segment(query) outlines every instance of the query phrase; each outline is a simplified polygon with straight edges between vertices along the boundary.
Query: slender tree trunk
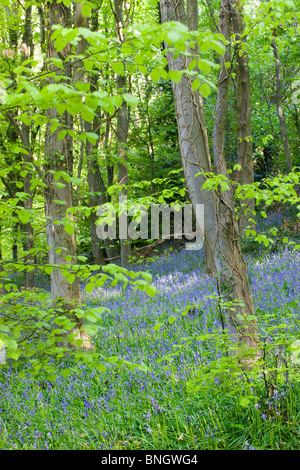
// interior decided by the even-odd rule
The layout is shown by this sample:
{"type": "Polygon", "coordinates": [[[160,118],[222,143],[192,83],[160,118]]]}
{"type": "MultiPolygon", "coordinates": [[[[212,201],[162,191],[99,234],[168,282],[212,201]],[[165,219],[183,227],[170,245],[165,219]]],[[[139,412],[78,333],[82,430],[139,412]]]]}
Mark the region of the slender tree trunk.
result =
{"type": "MultiPolygon", "coordinates": [[[[118,112],[117,125],[117,135],[118,157],[118,183],[124,186],[121,192],[122,196],[127,197],[128,191],[128,177],[127,154],[127,143],[129,122],[127,112],[127,103],[124,101],[118,112]]],[[[123,14],[124,0],[114,0],[114,11],[116,35],[118,39],[122,42],[124,41],[123,32],[124,25],[123,14]]],[[[124,268],[128,265],[131,252],[131,245],[128,239],[120,239],[121,253],[121,264],[124,268]]],[[[125,71],[123,75],[117,75],[117,89],[119,93],[125,92],[127,87],[125,71]]]]}
{"type": "MultiPolygon", "coordinates": [[[[16,184],[20,178],[17,171],[14,168],[8,173],[6,185],[9,193],[9,197],[14,198],[16,194],[20,190],[16,184]]],[[[17,261],[18,257],[18,242],[19,222],[14,211],[12,215],[14,219],[12,226],[12,255],[13,261],[17,261]]],[[[17,48],[18,38],[18,28],[14,27],[9,27],[9,41],[10,49],[15,53],[17,48]]],[[[6,7],[7,15],[11,25],[12,25],[13,20],[17,15],[17,7],[15,3],[10,4],[12,5],[6,7]]],[[[14,126],[9,126],[7,133],[7,140],[11,143],[17,143],[18,135],[14,126]]],[[[5,160],[9,166],[18,163],[22,163],[22,156],[19,154],[16,158],[11,156],[10,151],[8,151],[8,154],[5,160]]],[[[13,109],[11,113],[14,119],[16,119],[18,115],[18,110],[13,109]]],[[[13,63],[16,67],[15,56],[14,54],[13,63]]],[[[16,86],[15,77],[13,74],[14,85],[16,86]]]]}
{"type": "MultiPolygon", "coordinates": [[[[103,149],[105,154],[106,160],[106,165],[107,181],[107,185],[108,189],[113,183],[114,177],[114,166],[111,160],[109,147],[110,147],[109,143],[110,135],[110,123],[107,118],[107,121],[105,127],[105,135],[103,145],[103,149]]],[[[111,196],[107,194],[107,201],[110,202],[111,200],[111,196]]]]}
{"type": "MultiPolygon", "coordinates": [[[[24,54],[24,58],[26,61],[28,54],[32,59],[34,52],[34,44],[32,38],[32,7],[30,6],[26,9],[25,26],[23,38],[23,42],[29,49],[24,54]]],[[[23,156],[24,166],[27,172],[26,176],[24,178],[24,193],[28,194],[24,204],[24,209],[28,211],[32,210],[33,206],[33,198],[31,188],[32,173],[29,169],[30,165],[27,166],[31,160],[30,155],[24,154],[23,156]]],[[[34,247],[34,230],[30,221],[25,226],[25,246],[28,253],[26,256],[26,262],[30,264],[35,262],[33,253],[34,247]]],[[[25,271],[25,288],[34,288],[34,278],[35,274],[33,269],[32,271],[25,271]]],[[[26,146],[28,149],[31,145],[30,138],[30,127],[24,123],[22,123],[22,133],[26,141],[26,146]]]]}
{"type": "Polygon", "coordinates": [[[218,80],[218,88],[217,101],[214,116],[214,124],[212,136],[212,147],[216,174],[226,174],[227,170],[224,149],[225,137],[224,139],[227,112],[228,108],[228,94],[230,75],[230,69],[225,64],[231,62],[230,26],[230,7],[229,0],[222,0],[220,12],[220,31],[228,42],[224,55],[221,59],[221,71],[218,80]]]}
{"type": "MultiPolygon", "coordinates": [[[[80,145],[80,152],[78,165],[77,174],[77,178],[80,179],[81,179],[82,170],[84,162],[85,152],[85,146],[84,142],[81,142],[80,145]]],[[[81,187],[79,184],[77,187],[75,201],[75,205],[78,206],[79,206],[80,197],[80,193],[81,187]]],[[[81,132],[84,132],[83,120],[80,117],[80,128],[81,132]]]]}
{"type": "Polygon", "coordinates": [[[42,50],[45,48],[46,37],[45,30],[45,16],[44,11],[42,5],[39,5],[38,8],[39,23],[40,31],[40,43],[42,50]]]}
{"type": "Polygon", "coordinates": [[[232,169],[233,166],[232,159],[231,136],[231,131],[232,133],[230,118],[228,112],[227,113],[225,123],[225,127],[224,146],[224,150],[226,163],[229,169],[232,169]]]}
{"type": "MultiPolygon", "coordinates": [[[[258,340],[253,301],[249,287],[246,264],[243,258],[240,246],[238,225],[236,220],[232,189],[221,194],[215,191],[208,191],[202,190],[204,179],[202,175],[195,177],[196,173],[211,171],[210,157],[207,151],[204,135],[206,131],[201,120],[199,98],[199,94],[192,91],[190,78],[183,74],[181,81],[177,84],[172,83],[178,127],[179,141],[183,167],[188,188],[193,205],[205,203],[204,219],[207,242],[216,267],[219,292],[223,299],[229,302],[239,299],[241,304],[235,304],[235,311],[225,309],[223,321],[233,343],[237,344],[239,348],[251,349],[258,347],[258,340]]],[[[184,0],[160,0],[162,22],[175,21],[185,22],[184,0]]],[[[169,52],[167,58],[170,70],[184,70],[188,67],[186,57],[180,54],[175,58],[173,54],[169,52]]],[[[225,156],[221,157],[217,167],[227,175],[226,166],[223,161],[225,156]]],[[[196,11],[197,0],[191,0],[195,7],[193,11],[196,11]]]]}
{"type": "MultiPolygon", "coordinates": [[[[96,211],[99,206],[107,202],[106,189],[101,173],[100,167],[98,161],[98,151],[100,135],[101,121],[101,113],[99,112],[92,123],[83,120],[83,125],[85,132],[92,132],[99,135],[96,145],[92,145],[88,140],[86,144],[85,151],[88,162],[89,205],[93,210],[90,216],[90,229],[93,258],[95,265],[102,266],[105,262],[102,251],[102,241],[98,238],[96,224],[97,220],[96,211]]],[[[76,6],[75,23],[75,27],[88,27],[87,19],[82,13],[82,5],[78,3],[76,6]]],[[[78,61],[74,69],[74,82],[85,81],[84,74],[83,61],[78,61]]],[[[111,241],[105,239],[104,244],[108,259],[118,254],[113,248],[111,241]]],[[[77,55],[82,55],[86,52],[87,42],[82,38],[79,42],[76,50],[77,55]]],[[[92,16],[92,30],[97,31],[99,26],[96,11],[92,16]]],[[[97,77],[95,76],[90,79],[90,86],[92,92],[96,90],[97,77]]]]}
{"type": "MultiPolygon", "coordinates": [[[[127,108],[126,102],[124,102],[119,110],[118,114],[117,133],[118,155],[118,183],[124,186],[121,192],[121,195],[127,197],[128,191],[128,168],[126,162],[128,129],[127,108]]],[[[129,257],[131,253],[131,245],[129,239],[120,239],[121,253],[121,264],[124,268],[128,265],[129,261],[129,257]]],[[[126,78],[119,75],[117,78],[117,86],[118,90],[125,91],[126,83],[126,78]]]]}
{"type": "MultiPolygon", "coordinates": [[[[27,172],[24,178],[24,192],[28,196],[24,202],[24,210],[31,211],[33,207],[33,198],[31,188],[31,184],[32,174],[29,168],[31,168],[25,164],[30,162],[30,157],[24,154],[23,158],[24,162],[24,166],[27,172]]],[[[35,259],[33,252],[34,248],[34,230],[30,221],[25,226],[25,246],[28,253],[26,256],[26,263],[30,264],[34,263],[35,259]]],[[[34,270],[25,273],[25,288],[34,288],[34,270]]],[[[30,145],[30,134],[29,127],[23,123],[22,127],[22,131],[28,143],[28,148],[30,145]]]]}
{"type": "MultiPolygon", "coordinates": [[[[265,101],[267,105],[269,122],[272,134],[273,140],[273,152],[276,156],[276,135],[273,124],[272,117],[272,112],[271,108],[272,108],[271,104],[266,92],[265,88],[263,84],[263,75],[261,71],[260,74],[260,81],[259,79],[260,84],[260,88],[263,94],[265,101]]],[[[268,176],[271,168],[271,160],[270,162],[266,160],[265,159],[266,176],[268,176]]]]}
{"type": "MultiPolygon", "coordinates": [[[[254,180],[253,151],[253,147],[251,125],[251,113],[250,84],[250,79],[248,61],[248,53],[246,49],[246,38],[244,34],[244,24],[242,12],[242,7],[239,0],[230,0],[230,8],[234,35],[237,43],[236,52],[236,60],[238,65],[237,74],[238,79],[237,84],[237,164],[241,166],[241,170],[234,171],[233,179],[240,184],[252,184],[254,180]]],[[[240,201],[241,211],[239,219],[239,227],[240,235],[244,234],[246,228],[249,224],[249,219],[253,218],[253,214],[255,207],[254,199],[245,199],[240,201]]]]}
{"type": "MultiPolygon", "coordinates": [[[[107,119],[105,126],[105,133],[103,143],[103,150],[105,154],[106,162],[107,186],[108,189],[113,183],[114,175],[114,166],[111,161],[109,153],[110,153],[110,143],[109,139],[110,133],[110,123],[107,119]]],[[[120,254],[116,246],[116,240],[111,240],[107,238],[104,241],[105,250],[108,259],[117,258],[120,254]]],[[[105,202],[111,202],[111,196],[106,192],[105,198],[105,202]]]]}
{"type": "Polygon", "coordinates": [[[292,163],[291,156],[286,127],[282,106],[281,91],[281,78],[280,63],[280,59],[278,50],[275,39],[273,39],[271,44],[273,49],[274,58],[275,58],[276,82],[276,103],[281,132],[284,149],[286,161],[288,172],[292,172],[293,167],[292,163]]]}
{"type": "MultiPolygon", "coordinates": [[[[198,4],[192,0],[187,0],[187,14],[185,11],[184,5],[181,1],[178,5],[178,16],[182,22],[187,24],[190,31],[198,31],[198,4]]],[[[207,159],[210,167],[209,143],[203,102],[203,98],[197,91],[197,105],[198,121],[200,124],[202,131],[202,144],[203,146],[202,151],[207,155],[207,159]]],[[[206,235],[205,236],[205,257],[206,273],[211,275],[216,273],[216,268],[212,251],[206,235]]],[[[198,44],[196,43],[194,48],[189,51],[193,54],[198,54],[198,44]]],[[[208,207],[203,200],[205,213],[207,211],[208,207]]],[[[187,66],[192,60],[192,56],[187,62],[187,66]]],[[[212,171],[208,169],[208,167],[206,171],[212,171]]],[[[198,71],[197,66],[196,69],[198,71]]]]}
{"type": "Polygon", "coordinates": [[[17,262],[18,258],[18,237],[19,227],[19,223],[17,222],[18,223],[14,223],[12,229],[13,238],[12,249],[12,257],[14,262],[17,262]]]}
{"type": "MultiPolygon", "coordinates": [[[[99,142],[94,146],[88,140],[85,148],[88,161],[88,173],[89,195],[89,206],[94,209],[90,217],[91,243],[94,263],[99,266],[106,264],[102,253],[101,242],[96,233],[96,222],[97,220],[96,211],[99,205],[105,203],[105,187],[103,183],[99,166],[97,160],[97,150],[99,142]],[[98,195],[100,191],[104,195],[99,197],[98,195]]],[[[87,18],[82,13],[82,5],[77,2],[75,16],[75,27],[87,28],[88,26],[87,18]]],[[[100,135],[100,129],[101,123],[99,117],[95,117],[93,124],[83,120],[83,127],[86,132],[93,132],[100,135]]],[[[74,82],[84,82],[84,76],[83,61],[78,61],[74,68],[74,82]]],[[[85,55],[88,43],[83,37],[78,43],[76,52],[77,56],[85,55]]],[[[96,91],[96,80],[90,79],[91,92],[96,91]]],[[[97,27],[97,20],[96,23],[95,27],[97,27]]]]}
{"type": "MultiPolygon", "coordinates": [[[[71,234],[66,232],[63,221],[68,220],[70,225],[74,224],[73,214],[69,211],[73,206],[73,192],[71,183],[66,181],[62,178],[56,181],[53,173],[61,171],[71,175],[73,170],[72,140],[69,134],[59,141],[58,134],[62,128],[72,130],[72,118],[66,111],[61,117],[58,113],[56,108],[49,108],[47,112],[48,121],[45,138],[45,153],[46,165],[45,182],[47,186],[44,193],[45,197],[46,227],[47,243],[49,247],[49,263],[54,267],[58,266],[61,268],[76,264],[76,242],[75,233],[71,234]],[[51,121],[58,120],[61,124],[54,132],[50,131],[51,121]],[[66,256],[71,256],[71,260],[66,260],[66,256]]],[[[71,310],[77,307],[81,302],[79,282],[77,276],[71,284],[62,273],[61,269],[55,268],[51,275],[51,289],[53,300],[62,301],[65,314],[69,316],[75,324],[70,333],[74,334],[76,339],[89,339],[82,329],[83,324],[82,319],[77,318],[71,310]]],[[[58,24],[64,27],[70,27],[72,23],[71,16],[71,9],[55,0],[49,6],[49,29],[58,24]]],[[[57,58],[58,54],[49,33],[48,46],[48,58],[57,58]]],[[[66,58],[70,53],[70,47],[66,46],[61,55],[66,58]]],[[[71,79],[72,73],[71,68],[65,67],[65,75],[71,79]]],[[[82,347],[91,348],[91,344],[87,341],[83,341],[82,347]]],[[[55,83],[54,78],[49,78],[49,83],[55,83]]],[[[50,71],[53,66],[49,66],[50,71]]]]}
{"type": "MultiPolygon", "coordinates": [[[[106,202],[106,189],[102,177],[97,158],[97,152],[99,141],[98,141],[96,147],[89,143],[87,145],[87,153],[89,164],[88,174],[89,192],[89,205],[94,208],[95,211],[91,213],[90,220],[91,237],[93,257],[96,265],[104,265],[105,262],[102,251],[102,241],[98,238],[96,222],[97,220],[96,212],[97,208],[106,202]]],[[[94,118],[93,129],[90,124],[90,131],[96,132],[98,126],[99,130],[100,135],[100,119],[94,118]]],[[[86,129],[88,131],[87,126],[86,129]]]]}
{"type": "MultiPolygon", "coordinates": [[[[280,59],[278,50],[275,39],[273,38],[271,45],[273,49],[274,59],[275,57],[276,79],[276,100],[277,110],[280,126],[282,139],[284,147],[286,161],[288,172],[292,172],[293,167],[288,139],[285,120],[282,107],[281,90],[281,84],[280,59]]],[[[297,183],[294,187],[296,193],[299,198],[300,196],[300,188],[297,183]]]]}
{"type": "Polygon", "coordinates": [[[300,164],[300,126],[299,113],[297,104],[293,103],[293,110],[292,114],[295,120],[295,126],[298,138],[295,139],[294,148],[294,152],[298,161],[298,167],[300,164]]]}

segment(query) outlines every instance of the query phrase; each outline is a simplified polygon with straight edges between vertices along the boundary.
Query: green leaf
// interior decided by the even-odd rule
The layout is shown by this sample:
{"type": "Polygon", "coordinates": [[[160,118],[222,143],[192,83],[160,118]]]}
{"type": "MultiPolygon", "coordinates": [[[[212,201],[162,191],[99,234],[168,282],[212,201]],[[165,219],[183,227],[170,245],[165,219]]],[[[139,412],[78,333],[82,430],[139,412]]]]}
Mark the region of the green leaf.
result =
{"type": "Polygon", "coordinates": [[[209,85],[205,82],[203,82],[199,90],[199,93],[205,98],[209,96],[211,92],[211,89],[209,85]]]}
{"type": "Polygon", "coordinates": [[[67,130],[61,130],[58,135],[58,140],[62,140],[66,135],[67,134],[67,130]]]}
{"type": "Polygon", "coordinates": [[[163,325],[163,323],[159,323],[157,324],[153,327],[154,332],[155,331],[158,331],[163,325]]]}
{"type": "Polygon", "coordinates": [[[199,88],[201,84],[201,80],[199,79],[195,79],[192,83],[192,91],[196,91],[198,88],[199,90],[199,88]]]}
{"type": "Polygon", "coordinates": [[[239,164],[235,164],[233,168],[233,171],[237,171],[235,170],[240,171],[241,171],[241,165],[239,164]]]}
{"type": "Polygon", "coordinates": [[[213,49],[218,53],[222,55],[225,53],[225,48],[224,44],[223,44],[219,41],[212,39],[211,40],[211,45],[212,49],[213,49]]]}
{"type": "Polygon", "coordinates": [[[83,59],[84,68],[86,71],[90,71],[92,70],[95,63],[93,59],[85,59],[84,61],[83,59]]]}
{"type": "Polygon", "coordinates": [[[50,382],[55,382],[57,378],[57,375],[52,374],[47,376],[47,380],[52,381],[50,382]]]}
{"type": "Polygon", "coordinates": [[[86,93],[90,90],[90,84],[88,83],[77,82],[75,85],[78,90],[83,92],[86,93]]]}
{"type": "Polygon", "coordinates": [[[88,283],[85,287],[85,291],[88,293],[92,292],[94,289],[94,283],[88,283]]]}
{"type": "Polygon", "coordinates": [[[92,323],[95,323],[98,319],[97,317],[92,315],[93,314],[86,314],[85,316],[86,320],[92,323]]]}
{"type": "Polygon", "coordinates": [[[195,58],[189,65],[188,68],[189,71],[191,71],[197,66],[197,62],[195,58]]]}
{"type": "Polygon", "coordinates": [[[147,75],[148,71],[147,67],[143,65],[139,64],[141,65],[138,65],[138,67],[139,71],[145,75],[147,75]]]}
{"type": "Polygon", "coordinates": [[[18,347],[17,342],[14,340],[10,338],[5,338],[5,343],[7,348],[12,350],[16,350],[18,347]]]}
{"type": "Polygon", "coordinates": [[[168,30],[166,36],[166,40],[169,45],[173,45],[178,48],[180,42],[185,41],[186,39],[186,35],[187,27],[183,30],[181,27],[185,25],[183,25],[176,23],[178,24],[174,24],[174,26],[172,29],[168,30]],[[180,25],[180,30],[177,29],[180,25]]]}
{"type": "Polygon", "coordinates": [[[66,108],[64,103],[58,103],[56,107],[57,111],[60,116],[63,116],[61,115],[65,112],[66,108]]]}
{"type": "Polygon", "coordinates": [[[124,94],[122,95],[125,101],[130,105],[137,105],[139,100],[138,99],[138,98],[131,94],[126,93],[122,93],[124,94]]]}
{"type": "Polygon", "coordinates": [[[136,368],[141,371],[146,372],[149,370],[149,367],[145,365],[137,365],[136,368]]]}
{"type": "Polygon", "coordinates": [[[124,76],[124,64],[121,62],[113,62],[112,64],[112,68],[114,72],[118,75],[124,76]]]}
{"type": "Polygon", "coordinates": [[[18,348],[17,350],[12,350],[8,351],[7,356],[7,358],[11,358],[15,360],[18,360],[21,354],[21,352],[18,348]]]}
{"type": "Polygon", "coordinates": [[[152,71],[150,75],[151,80],[155,83],[157,83],[159,80],[161,76],[160,70],[159,69],[156,69],[152,70],[152,71]]]}
{"type": "Polygon", "coordinates": [[[70,284],[71,284],[75,281],[76,277],[74,274],[69,274],[71,275],[67,276],[67,279],[70,284]]]}
{"type": "Polygon", "coordinates": [[[97,367],[95,368],[101,372],[105,373],[106,371],[106,367],[102,364],[98,364],[95,366],[97,367]]]}
{"type": "Polygon", "coordinates": [[[179,71],[175,70],[171,70],[169,73],[169,76],[172,81],[176,83],[179,83],[181,79],[182,75],[183,74],[179,71]]]}
{"type": "Polygon", "coordinates": [[[92,145],[96,145],[98,139],[98,135],[96,133],[90,132],[86,132],[86,137],[87,139],[92,145]]]}
{"type": "Polygon", "coordinates": [[[94,119],[94,115],[90,110],[85,107],[84,107],[81,112],[81,116],[83,120],[88,122],[91,123],[92,123],[94,119]]]}
{"type": "Polygon", "coordinates": [[[99,326],[95,325],[87,324],[83,326],[84,331],[90,336],[93,336],[98,333],[99,329],[99,326]]]}
{"type": "Polygon", "coordinates": [[[82,7],[81,13],[83,13],[81,14],[87,17],[90,17],[93,6],[90,2],[85,2],[85,3],[82,7]]]}
{"type": "Polygon", "coordinates": [[[89,108],[94,111],[97,109],[98,105],[98,97],[94,94],[90,94],[86,96],[85,101],[85,105],[89,108]]]}
{"type": "Polygon", "coordinates": [[[64,369],[61,371],[61,375],[64,377],[68,377],[72,371],[70,370],[72,369],[66,368],[68,369],[64,369]]]}
{"type": "Polygon", "coordinates": [[[202,59],[201,58],[198,62],[198,64],[199,70],[200,70],[206,74],[212,73],[211,72],[211,68],[212,70],[211,63],[209,61],[202,59]]]}
{"type": "Polygon", "coordinates": [[[136,54],[135,57],[135,63],[138,65],[142,65],[144,63],[145,59],[145,57],[139,54],[136,54]]]}
{"type": "Polygon", "coordinates": [[[142,272],[141,275],[144,279],[150,282],[152,282],[152,274],[147,272],[142,272]]]}
{"type": "Polygon", "coordinates": [[[73,234],[75,230],[75,226],[73,225],[68,224],[66,225],[65,226],[65,231],[70,235],[72,235],[73,234]]]}
{"type": "Polygon", "coordinates": [[[152,285],[148,285],[146,288],[146,291],[147,295],[151,297],[155,297],[156,293],[156,287],[152,285]]]}

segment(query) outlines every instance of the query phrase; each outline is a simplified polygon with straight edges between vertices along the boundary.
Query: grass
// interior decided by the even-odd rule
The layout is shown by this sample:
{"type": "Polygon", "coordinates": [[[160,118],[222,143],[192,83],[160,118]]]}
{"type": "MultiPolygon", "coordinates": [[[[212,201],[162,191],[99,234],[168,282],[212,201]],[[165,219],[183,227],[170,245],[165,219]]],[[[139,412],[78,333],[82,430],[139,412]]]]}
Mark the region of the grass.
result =
{"type": "MultiPolygon", "coordinates": [[[[4,449],[152,449],[159,450],[232,449],[236,450],[267,449],[300,449],[299,365],[291,363],[286,345],[299,337],[300,273],[300,254],[295,252],[286,251],[254,259],[248,258],[249,275],[257,312],[260,335],[267,351],[268,375],[252,376],[228,366],[224,354],[226,343],[217,333],[221,327],[216,306],[214,281],[205,274],[202,254],[195,252],[175,252],[143,267],[152,272],[158,293],[154,300],[139,292],[99,289],[84,297],[88,304],[105,305],[111,312],[104,315],[94,344],[106,357],[117,356],[148,366],[148,371],[117,369],[111,363],[104,374],[80,364],[66,379],[62,374],[63,369],[75,366],[66,361],[58,364],[58,376],[55,382],[49,382],[44,375],[34,381],[28,372],[22,380],[13,367],[2,371],[0,382],[0,437],[4,449]],[[197,306],[183,317],[182,312],[186,305],[197,306]]],[[[26,371],[26,364],[20,366],[26,371]]]]}

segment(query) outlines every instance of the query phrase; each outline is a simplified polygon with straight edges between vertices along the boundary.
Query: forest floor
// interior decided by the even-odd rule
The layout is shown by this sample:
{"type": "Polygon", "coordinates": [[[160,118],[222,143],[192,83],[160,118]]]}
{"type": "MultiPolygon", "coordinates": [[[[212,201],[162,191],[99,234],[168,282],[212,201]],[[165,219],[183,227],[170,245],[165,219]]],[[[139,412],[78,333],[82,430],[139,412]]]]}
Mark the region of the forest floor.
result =
{"type": "Polygon", "coordinates": [[[300,371],[295,352],[288,350],[289,345],[300,338],[300,252],[285,249],[276,253],[263,253],[254,257],[247,255],[249,278],[255,304],[260,336],[268,355],[269,373],[253,377],[229,367],[224,356],[225,345],[222,333],[214,278],[206,276],[203,252],[169,251],[135,269],[151,271],[158,292],[154,299],[129,288],[124,290],[118,287],[108,289],[98,288],[83,298],[88,305],[102,305],[109,309],[103,318],[98,335],[94,338],[96,347],[106,357],[122,357],[126,360],[147,366],[147,370],[116,369],[111,363],[104,374],[81,365],[66,378],[59,372],[70,365],[60,362],[56,381],[34,380],[28,375],[21,380],[12,368],[4,371],[0,380],[0,431],[5,449],[153,449],[157,450],[184,449],[300,449],[300,384],[300,371]]]}

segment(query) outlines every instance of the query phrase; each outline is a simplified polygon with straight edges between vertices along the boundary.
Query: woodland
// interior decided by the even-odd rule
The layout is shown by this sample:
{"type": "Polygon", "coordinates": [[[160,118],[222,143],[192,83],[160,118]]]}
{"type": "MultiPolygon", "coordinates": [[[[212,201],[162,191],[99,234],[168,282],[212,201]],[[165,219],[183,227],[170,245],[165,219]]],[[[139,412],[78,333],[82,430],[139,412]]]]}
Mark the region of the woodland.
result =
{"type": "Polygon", "coordinates": [[[300,27],[300,0],[1,0],[0,11],[0,450],[300,450],[300,27]],[[169,219],[161,215],[156,232],[149,220],[142,238],[142,216],[156,207],[169,208],[169,219]],[[181,217],[186,207],[194,208],[189,232],[181,217]],[[194,243],[200,232],[203,243],[194,243]]]}

